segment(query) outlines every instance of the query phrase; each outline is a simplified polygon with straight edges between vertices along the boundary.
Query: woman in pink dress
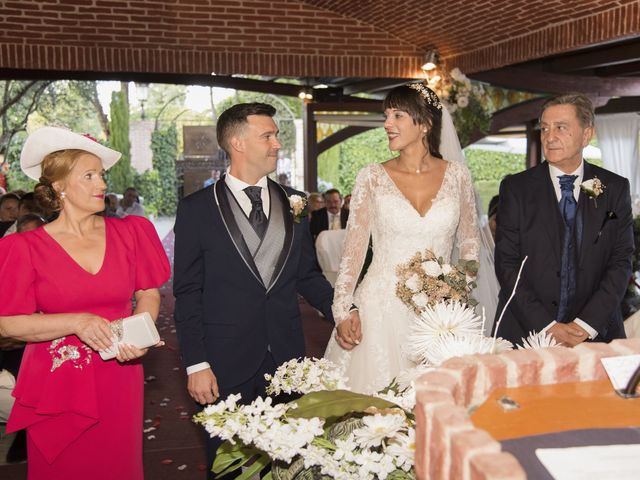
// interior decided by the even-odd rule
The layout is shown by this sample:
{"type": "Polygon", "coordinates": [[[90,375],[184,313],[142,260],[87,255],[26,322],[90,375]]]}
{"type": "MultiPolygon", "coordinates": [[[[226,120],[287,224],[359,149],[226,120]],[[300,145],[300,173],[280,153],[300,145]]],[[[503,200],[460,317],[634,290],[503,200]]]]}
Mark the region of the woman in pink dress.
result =
{"type": "Polygon", "coordinates": [[[14,393],[16,400],[8,422],[8,432],[27,428],[28,479],[143,479],[142,458],[143,372],[139,359],[147,351],[130,346],[121,347],[116,359],[103,361],[97,352],[112,345],[111,321],[145,311],[157,318],[160,301],[158,287],[168,279],[170,270],[167,258],[152,224],[143,217],[107,218],[95,214],[104,210],[104,171],[119,159],[120,154],[86,137],[61,128],[43,127],[28,137],[21,155],[21,167],[26,174],[39,181],[35,191],[40,200],[60,213],[56,220],[33,231],[12,235],[0,241],[0,335],[17,338],[28,342],[14,393]]]}

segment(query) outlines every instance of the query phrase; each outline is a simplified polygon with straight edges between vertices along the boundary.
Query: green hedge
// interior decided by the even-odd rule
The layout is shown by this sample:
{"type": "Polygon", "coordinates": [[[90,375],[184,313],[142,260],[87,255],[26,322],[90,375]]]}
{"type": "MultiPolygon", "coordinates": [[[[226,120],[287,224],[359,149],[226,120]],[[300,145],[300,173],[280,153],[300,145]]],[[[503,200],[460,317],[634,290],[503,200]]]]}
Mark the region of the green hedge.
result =
{"type": "Polygon", "coordinates": [[[474,181],[501,181],[506,175],[513,174],[523,171],[526,165],[524,154],[516,154],[466,148],[464,152],[474,181]]]}

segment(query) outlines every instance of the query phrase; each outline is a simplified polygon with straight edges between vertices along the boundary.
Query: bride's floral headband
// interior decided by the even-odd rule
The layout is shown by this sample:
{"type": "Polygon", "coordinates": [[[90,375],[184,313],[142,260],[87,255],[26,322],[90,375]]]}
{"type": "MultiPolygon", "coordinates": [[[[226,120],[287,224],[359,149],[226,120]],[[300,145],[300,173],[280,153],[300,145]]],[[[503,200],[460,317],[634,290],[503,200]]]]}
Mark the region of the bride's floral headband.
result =
{"type": "Polygon", "coordinates": [[[412,83],[407,85],[408,87],[417,91],[421,95],[428,105],[430,105],[440,110],[442,109],[442,105],[437,95],[428,87],[423,83],[412,83]]]}

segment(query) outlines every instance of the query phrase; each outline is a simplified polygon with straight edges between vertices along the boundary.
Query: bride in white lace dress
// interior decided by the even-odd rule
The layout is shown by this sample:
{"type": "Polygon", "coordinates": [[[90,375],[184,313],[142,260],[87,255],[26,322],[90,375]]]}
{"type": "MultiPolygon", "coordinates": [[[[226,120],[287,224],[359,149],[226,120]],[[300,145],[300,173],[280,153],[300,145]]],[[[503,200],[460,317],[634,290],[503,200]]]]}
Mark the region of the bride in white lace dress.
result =
{"type": "Polygon", "coordinates": [[[441,143],[442,107],[436,95],[421,83],[394,88],[384,101],[385,124],[390,150],[399,151],[399,156],[381,164],[370,164],[358,173],[352,196],[344,251],[335,288],[333,311],[337,326],[324,356],[344,369],[351,390],[368,394],[384,388],[403,370],[415,366],[403,351],[413,313],[396,297],[396,266],[405,262],[417,252],[429,249],[448,262],[456,245],[460,258],[478,260],[479,236],[473,186],[467,166],[460,162],[443,160],[439,151],[441,143]],[[357,285],[371,237],[373,250],[373,260],[361,283],[357,285]]]}

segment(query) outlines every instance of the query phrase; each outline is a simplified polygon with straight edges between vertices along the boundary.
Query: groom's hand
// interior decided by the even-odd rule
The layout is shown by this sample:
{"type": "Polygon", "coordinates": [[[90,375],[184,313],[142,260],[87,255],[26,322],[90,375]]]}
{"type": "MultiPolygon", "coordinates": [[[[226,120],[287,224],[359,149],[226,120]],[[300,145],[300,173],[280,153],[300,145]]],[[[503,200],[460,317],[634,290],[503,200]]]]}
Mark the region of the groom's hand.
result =
{"type": "Polygon", "coordinates": [[[219,391],[216,378],[211,369],[209,368],[188,375],[188,391],[192,398],[197,402],[203,405],[214,403],[219,397],[219,391]]]}
{"type": "Polygon", "coordinates": [[[585,341],[588,337],[588,333],[581,327],[574,322],[565,324],[563,323],[555,323],[547,332],[552,335],[557,342],[564,346],[573,347],[585,341]]]}

